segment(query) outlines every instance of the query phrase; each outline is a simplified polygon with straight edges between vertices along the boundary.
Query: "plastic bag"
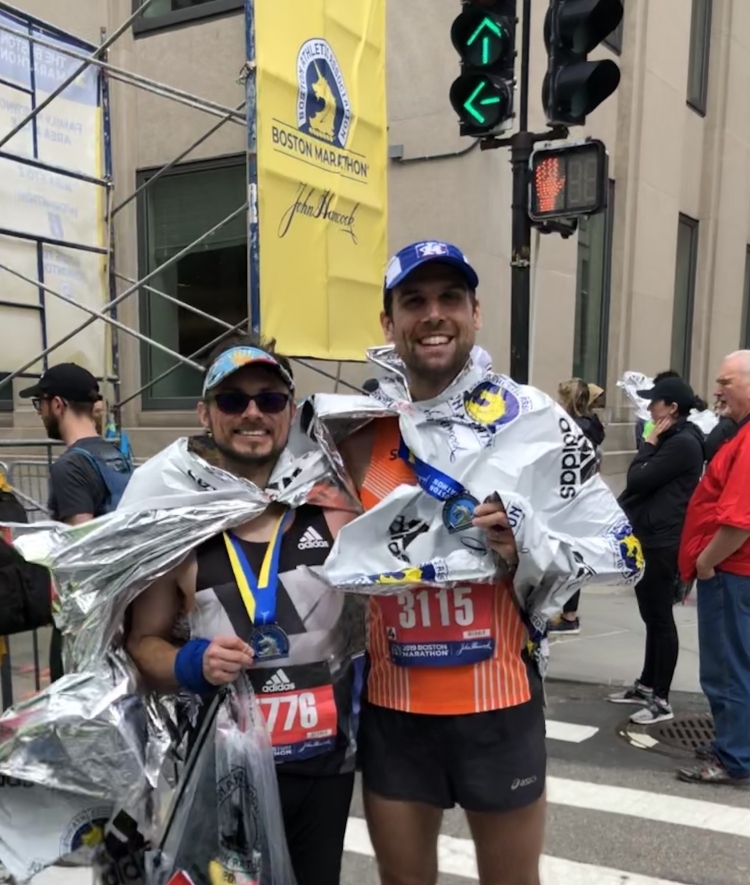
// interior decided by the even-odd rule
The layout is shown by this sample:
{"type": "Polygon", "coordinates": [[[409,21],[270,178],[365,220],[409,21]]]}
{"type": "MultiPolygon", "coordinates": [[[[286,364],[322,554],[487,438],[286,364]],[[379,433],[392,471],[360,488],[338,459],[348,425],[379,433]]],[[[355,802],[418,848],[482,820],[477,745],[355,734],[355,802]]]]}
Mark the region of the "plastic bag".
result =
{"type": "Polygon", "coordinates": [[[285,837],[272,748],[263,717],[249,682],[244,677],[214,700],[196,741],[159,848],[146,856],[146,885],[167,885],[172,882],[193,885],[294,885],[294,877],[285,837]]]}

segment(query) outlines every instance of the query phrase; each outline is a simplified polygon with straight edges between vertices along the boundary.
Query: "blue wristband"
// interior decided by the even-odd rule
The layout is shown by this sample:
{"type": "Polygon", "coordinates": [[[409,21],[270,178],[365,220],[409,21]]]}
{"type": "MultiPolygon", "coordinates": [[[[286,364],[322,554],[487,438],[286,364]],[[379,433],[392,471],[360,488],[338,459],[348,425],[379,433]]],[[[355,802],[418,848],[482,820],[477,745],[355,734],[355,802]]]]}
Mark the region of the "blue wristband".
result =
{"type": "Polygon", "coordinates": [[[208,639],[194,639],[187,642],[179,651],[175,659],[174,674],[177,681],[182,687],[196,694],[202,695],[215,691],[217,687],[210,683],[205,677],[203,671],[203,659],[206,651],[210,644],[208,639]]]}

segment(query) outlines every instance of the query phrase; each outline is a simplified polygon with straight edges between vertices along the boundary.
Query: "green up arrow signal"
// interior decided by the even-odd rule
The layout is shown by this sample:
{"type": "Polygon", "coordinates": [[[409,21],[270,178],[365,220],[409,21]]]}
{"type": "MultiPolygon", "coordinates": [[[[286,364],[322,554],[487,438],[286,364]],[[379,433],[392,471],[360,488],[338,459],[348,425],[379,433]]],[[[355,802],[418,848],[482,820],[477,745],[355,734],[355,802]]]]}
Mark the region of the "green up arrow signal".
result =
{"type": "Polygon", "coordinates": [[[501,27],[491,18],[485,16],[479,25],[466,41],[467,48],[473,46],[480,37],[482,37],[482,52],[481,59],[483,65],[488,65],[491,60],[491,43],[492,39],[491,34],[494,34],[499,40],[503,39],[504,33],[501,27]]]}
{"type": "Polygon", "coordinates": [[[479,83],[467,99],[463,103],[464,109],[481,125],[487,124],[487,118],[479,108],[482,107],[500,104],[502,100],[501,96],[493,95],[488,95],[483,98],[480,97],[489,86],[488,81],[483,79],[479,83]]]}

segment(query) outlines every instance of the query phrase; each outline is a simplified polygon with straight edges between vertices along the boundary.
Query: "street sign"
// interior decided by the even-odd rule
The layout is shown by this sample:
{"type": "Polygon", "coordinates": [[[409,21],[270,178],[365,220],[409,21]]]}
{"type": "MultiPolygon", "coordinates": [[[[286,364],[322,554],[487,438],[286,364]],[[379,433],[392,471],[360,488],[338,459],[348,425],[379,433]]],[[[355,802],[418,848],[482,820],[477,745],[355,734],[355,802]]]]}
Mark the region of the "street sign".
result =
{"type": "Polygon", "coordinates": [[[595,214],[606,208],[608,171],[608,157],[604,143],[599,140],[589,139],[582,142],[543,146],[533,152],[531,160],[531,178],[529,208],[529,216],[533,221],[540,222],[556,218],[569,218],[595,214]]]}

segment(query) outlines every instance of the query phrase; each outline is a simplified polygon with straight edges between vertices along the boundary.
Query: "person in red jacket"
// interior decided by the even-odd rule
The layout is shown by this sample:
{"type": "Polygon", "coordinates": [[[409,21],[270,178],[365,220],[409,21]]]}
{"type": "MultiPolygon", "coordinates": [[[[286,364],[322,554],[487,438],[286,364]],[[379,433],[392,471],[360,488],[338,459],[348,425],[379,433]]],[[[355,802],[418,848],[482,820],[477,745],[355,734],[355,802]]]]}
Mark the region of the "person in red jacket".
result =
{"type": "Polygon", "coordinates": [[[721,447],[709,465],[689,504],[679,555],[680,572],[685,580],[698,579],[698,620],[701,686],[709,701],[714,719],[716,738],[712,745],[698,749],[699,764],[679,770],[680,779],[694,783],[725,784],[750,788],[750,350],[733,353],[724,360],[718,375],[716,393],[722,417],[731,417],[738,426],[735,436],[721,447]]]}

